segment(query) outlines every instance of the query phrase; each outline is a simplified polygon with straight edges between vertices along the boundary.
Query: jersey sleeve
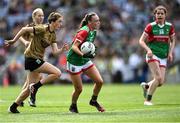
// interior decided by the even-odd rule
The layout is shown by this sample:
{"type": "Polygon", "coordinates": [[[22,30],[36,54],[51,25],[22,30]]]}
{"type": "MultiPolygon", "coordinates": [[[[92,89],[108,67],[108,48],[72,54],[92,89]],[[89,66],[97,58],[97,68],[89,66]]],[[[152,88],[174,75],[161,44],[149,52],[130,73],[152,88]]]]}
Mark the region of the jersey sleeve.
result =
{"type": "MultiPolygon", "coordinates": [[[[23,34],[22,37],[27,41],[31,41],[33,34],[34,33],[28,33],[30,32],[23,34]]],[[[33,25],[32,24],[28,24],[24,27],[33,27],[33,25]]]]}
{"type": "Polygon", "coordinates": [[[171,25],[170,29],[169,36],[171,36],[175,35],[175,29],[173,25],[171,25]]]}
{"type": "Polygon", "coordinates": [[[151,24],[148,24],[145,28],[144,32],[148,35],[150,35],[152,31],[152,27],[151,24]]]}
{"type": "Polygon", "coordinates": [[[76,35],[75,41],[77,38],[79,42],[80,40],[80,43],[84,42],[88,35],[88,32],[85,30],[80,30],[76,35]]]}
{"type": "Polygon", "coordinates": [[[54,33],[51,39],[52,44],[53,43],[57,43],[56,38],[56,34],[54,33]]]}
{"type": "Polygon", "coordinates": [[[38,25],[33,27],[34,31],[35,36],[36,35],[41,34],[45,32],[45,27],[42,25],[38,25]]]}

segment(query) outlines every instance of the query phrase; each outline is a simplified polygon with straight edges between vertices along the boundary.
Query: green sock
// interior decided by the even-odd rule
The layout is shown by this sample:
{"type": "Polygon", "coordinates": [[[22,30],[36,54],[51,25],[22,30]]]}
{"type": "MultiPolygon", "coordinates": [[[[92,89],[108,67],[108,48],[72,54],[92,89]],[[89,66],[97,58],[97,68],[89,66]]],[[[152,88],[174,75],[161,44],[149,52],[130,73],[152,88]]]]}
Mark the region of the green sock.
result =
{"type": "Polygon", "coordinates": [[[151,101],[152,97],[152,95],[147,95],[146,99],[147,97],[147,101],[151,101]]]}

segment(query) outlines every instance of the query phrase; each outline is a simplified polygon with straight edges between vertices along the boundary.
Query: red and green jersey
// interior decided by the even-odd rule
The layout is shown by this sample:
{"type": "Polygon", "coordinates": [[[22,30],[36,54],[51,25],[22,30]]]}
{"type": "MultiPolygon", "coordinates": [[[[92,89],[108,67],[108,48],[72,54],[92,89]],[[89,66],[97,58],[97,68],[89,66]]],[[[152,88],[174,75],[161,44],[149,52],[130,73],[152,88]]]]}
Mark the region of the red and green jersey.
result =
{"type": "Polygon", "coordinates": [[[175,35],[175,31],[174,28],[171,23],[167,22],[164,23],[164,25],[160,25],[156,22],[151,22],[153,23],[149,23],[146,27],[144,31],[148,36],[148,39],[146,43],[151,50],[152,50],[153,54],[160,58],[167,58],[169,50],[169,46],[170,36],[175,35]]]}
{"type": "MultiPolygon", "coordinates": [[[[84,26],[78,31],[73,40],[72,45],[74,41],[78,41],[76,40],[77,38],[79,42],[80,41],[81,44],[79,46],[80,49],[82,43],[85,42],[94,42],[96,36],[96,32],[95,30],[91,31],[89,27],[87,26],[88,25],[84,26]]],[[[72,50],[72,47],[71,47],[67,55],[67,61],[72,64],[78,66],[84,65],[86,63],[91,59],[87,58],[84,58],[76,53],[72,50]]]]}

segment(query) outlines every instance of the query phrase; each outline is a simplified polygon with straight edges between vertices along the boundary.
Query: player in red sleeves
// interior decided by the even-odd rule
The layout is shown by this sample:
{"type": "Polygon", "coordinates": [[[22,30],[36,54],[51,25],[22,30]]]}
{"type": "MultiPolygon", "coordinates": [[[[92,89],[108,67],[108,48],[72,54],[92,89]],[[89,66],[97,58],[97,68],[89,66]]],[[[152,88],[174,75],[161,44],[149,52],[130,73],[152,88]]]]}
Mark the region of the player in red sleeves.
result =
{"type": "Polygon", "coordinates": [[[172,62],[173,60],[173,52],[175,45],[175,30],[171,23],[167,22],[166,20],[167,10],[164,6],[160,5],[154,9],[154,15],[156,20],[154,22],[150,23],[146,26],[144,31],[140,38],[139,43],[146,51],[146,62],[147,62],[152,74],[153,78],[150,82],[147,83],[143,82],[141,84],[142,87],[144,92],[145,102],[144,100],[144,105],[153,105],[152,101],[151,103],[152,97],[153,95],[157,87],[158,87],[164,84],[165,80],[165,76],[167,64],[167,61],[172,62]]]}
{"type": "Polygon", "coordinates": [[[80,51],[80,47],[82,43],[86,41],[89,42],[94,42],[94,41],[96,37],[96,30],[99,29],[100,25],[100,21],[98,16],[96,13],[92,12],[91,12],[84,17],[80,25],[80,28],[75,36],[71,47],[68,53],[67,58],[67,71],[69,72],[72,82],[74,86],[74,91],[72,95],[72,103],[69,109],[71,111],[69,112],[78,113],[77,105],[77,101],[81,92],[82,92],[82,85],[81,74],[82,72],[86,74],[88,76],[95,82],[94,86],[93,93],[92,97],[89,103],[91,105],[96,107],[98,111],[103,112],[106,110],[97,102],[97,98],[101,89],[103,82],[103,80],[98,70],[91,60],[89,59],[94,57],[94,55],[92,54],[86,53],[88,54],[84,54],[80,51]]]}

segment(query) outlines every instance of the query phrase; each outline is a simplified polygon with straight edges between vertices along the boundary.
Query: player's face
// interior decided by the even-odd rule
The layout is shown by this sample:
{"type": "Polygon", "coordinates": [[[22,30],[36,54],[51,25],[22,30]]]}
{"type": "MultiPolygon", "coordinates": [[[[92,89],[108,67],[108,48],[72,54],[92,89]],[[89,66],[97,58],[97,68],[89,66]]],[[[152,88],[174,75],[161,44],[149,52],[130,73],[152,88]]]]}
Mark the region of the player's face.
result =
{"type": "Polygon", "coordinates": [[[61,17],[54,22],[54,26],[55,30],[60,29],[62,27],[63,23],[63,17],[61,17]]]}
{"type": "Polygon", "coordinates": [[[160,9],[158,9],[155,15],[157,21],[161,23],[164,23],[166,15],[164,10],[160,9]]]}
{"type": "Polygon", "coordinates": [[[98,16],[97,15],[93,15],[95,16],[92,16],[91,22],[90,22],[93,29],[99,29],[100,27],[100,20],[98,16]]]}
{"type": "Polygon", "coordinates": [[[40,24],[42,24],[44,20],[44,13],[41,11],[37,11],[34,17],[35,21],[35,23],[40,24]]]}

